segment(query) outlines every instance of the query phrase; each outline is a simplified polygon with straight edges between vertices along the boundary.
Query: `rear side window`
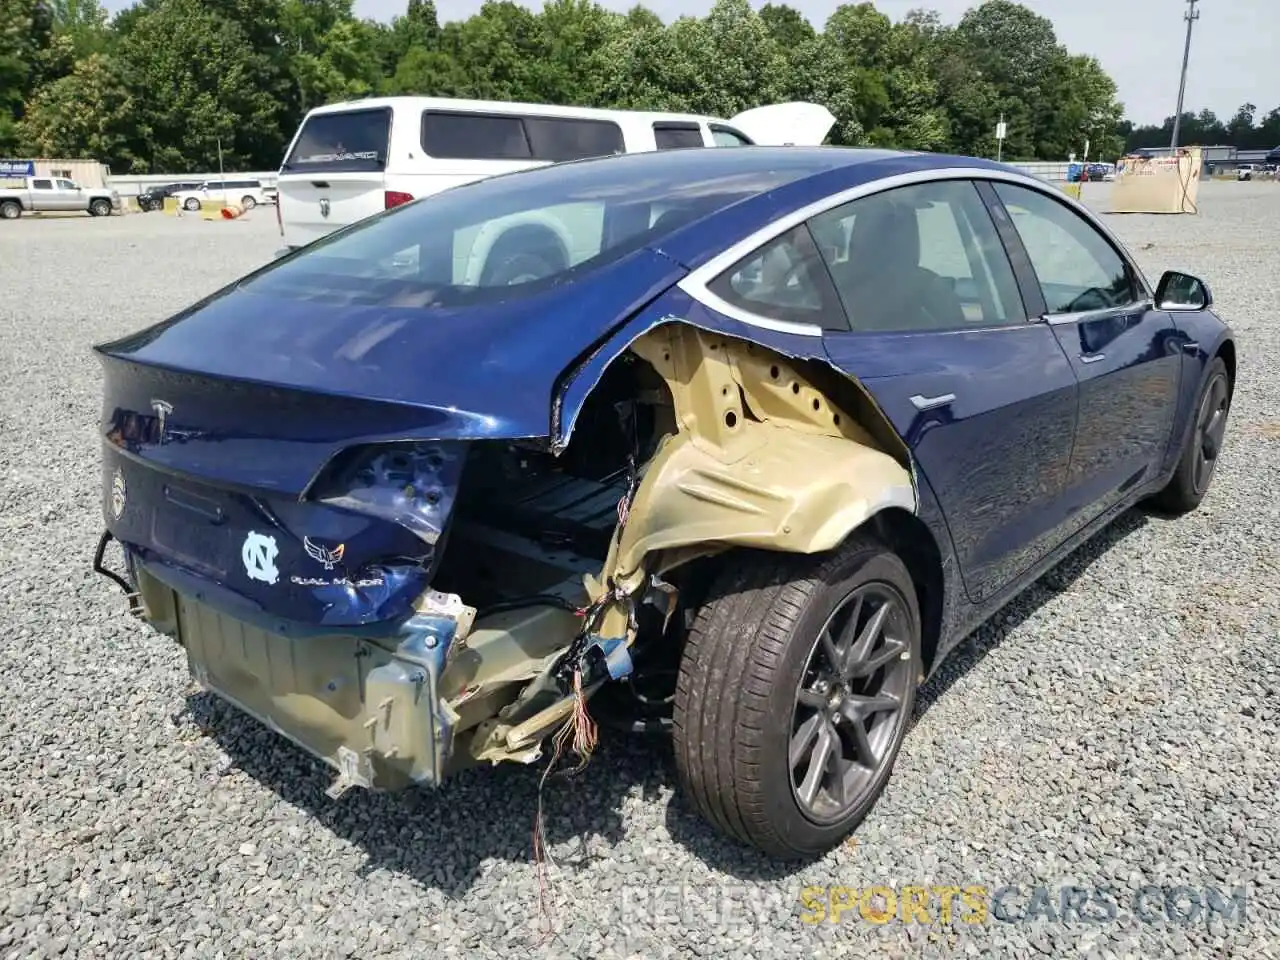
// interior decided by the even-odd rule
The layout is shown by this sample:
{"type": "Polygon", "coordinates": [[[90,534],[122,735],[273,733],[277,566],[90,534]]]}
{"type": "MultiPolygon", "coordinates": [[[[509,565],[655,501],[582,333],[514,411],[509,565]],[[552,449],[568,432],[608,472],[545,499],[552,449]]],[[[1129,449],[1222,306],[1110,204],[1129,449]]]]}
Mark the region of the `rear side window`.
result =
{"type": "Polygon", "coordinates": [[[441,159],[567,161],[614,154],[624,151],[622,133],[617,124],[610,121],[568,118],[488,114],[469,112],[424,111],[422,119],[421,144],[427,155],[441,159]]]}
{"type": "Polygon", "coordinates": [[[38,189],[49,190],[53,189],[52,183],[49,179],[32,180],[32,189],[38,189]]]}
{"type": "Polygon", "coordinates": [[[540,117],[526,117],[523,121],[535,160],[567,161],[609,155],[624,152],[622,132],[617,124],[609,121],[540,117]]]}
{"type": "Polygon", "coordinates": [[[656,146],[658,150],[700,147],[704,146],[701,130],[697,124],[664,123],[660,122],[654,124],[654,131],[656,146]]]}
{"type": "Polygon", "coordinates": [[[337,113],[314,114],[306,118],[299,135],[283,166],[284,171],[299,173],[320,172],[382,172],[385,168],[388,150],[391,113],[386,107],[337,113]]]}

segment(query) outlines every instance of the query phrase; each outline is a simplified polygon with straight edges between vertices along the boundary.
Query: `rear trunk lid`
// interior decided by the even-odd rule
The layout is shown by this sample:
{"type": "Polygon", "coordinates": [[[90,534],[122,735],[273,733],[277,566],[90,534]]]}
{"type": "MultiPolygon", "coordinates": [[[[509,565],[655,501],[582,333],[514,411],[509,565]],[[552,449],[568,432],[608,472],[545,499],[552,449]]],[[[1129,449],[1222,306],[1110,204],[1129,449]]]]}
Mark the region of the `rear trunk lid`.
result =
{"type": "Polygon", "coordinates": [[[96,347],[104,365],[103,505],[108,528],[157,577],[176,589],[251,622],[354,626],[403,617],[427,585],[459,484],[468,441],[546,436],[551,432],[553,396],[560,373],[623,319],[682,276],[685,271],[660,254],[641,249],[589,279],[524,298],[449,310],[387,305],[385,296],[370,304],[309,298],[306,279],[274,266],[283,277],[275,282],[232,286],[171,319],[125,339],[96,347]]]}
{"type": "Polygon", "coordinates": [[[108,529],[158,578],[178,590],[250,621],[272,618],[325,626],[352,626],[405,616],[425,585],[460,475],[465,443],[403,443],[423,431],[432,414],[383,403],[334,398],[107,358],[104,363],[103,458],[104,511],[108,529]],[[343,507],[341,495],[357,487],[366,495],[343,507]],[[334,452],[349,449],[351,453],[329,465],[334,452]]]}
{"type": "Polygon", "coordinates": [[[311,175],[281,174],[278,181],[283,241],[289,247],[303,246],[340,228],[386,209],[383,174],[335,173],[323,176],[311,175]]]}

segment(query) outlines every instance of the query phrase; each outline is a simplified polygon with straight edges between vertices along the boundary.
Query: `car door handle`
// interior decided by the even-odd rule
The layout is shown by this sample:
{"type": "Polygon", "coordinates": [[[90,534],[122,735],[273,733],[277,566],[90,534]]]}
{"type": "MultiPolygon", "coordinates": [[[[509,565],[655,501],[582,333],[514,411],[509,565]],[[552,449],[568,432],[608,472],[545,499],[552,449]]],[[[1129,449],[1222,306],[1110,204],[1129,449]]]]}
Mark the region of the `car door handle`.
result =
{"type": "Polygon", "coordinates": [[[1080,357],[1081,362],[1086,364],[1098,362],[1105,359],[1105,354],[1099,353],[1094,354],[1082,354],[1080,357]]]}
{"type": "Polygon", "coordinates": [[[956,400],[956,396],[950,393],[933,397],[926,397],[920,394],[914,395],[909,399],[918,410],[924,411],[948,405],[956,400]]]}
{"type": "Polygon", "coordinates": [[[1182,350],[1187,353],[1194,355],[1198,353],[1199,349],[1199,343],[1195,341],[1187,341],[1182,344],[1182,350]]]}

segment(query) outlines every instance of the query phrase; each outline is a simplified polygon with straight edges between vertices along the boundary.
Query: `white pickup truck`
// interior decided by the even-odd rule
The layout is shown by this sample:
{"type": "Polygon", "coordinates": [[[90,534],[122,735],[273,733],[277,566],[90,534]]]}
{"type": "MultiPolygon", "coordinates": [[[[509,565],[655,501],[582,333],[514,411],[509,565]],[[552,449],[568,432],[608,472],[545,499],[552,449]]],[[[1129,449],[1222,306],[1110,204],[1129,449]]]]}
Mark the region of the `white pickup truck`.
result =
{"type": "Polygon", "coordinates": [[[117,191],[106,188],[83,188],[70,179],[51,177],[23,177],[24,186],[16,189],[0,187],[0,219],[16,219],[26,212],[84,211],[93,216],[109,216],[112,212],[120,209],[121,201],[117,191]]]}

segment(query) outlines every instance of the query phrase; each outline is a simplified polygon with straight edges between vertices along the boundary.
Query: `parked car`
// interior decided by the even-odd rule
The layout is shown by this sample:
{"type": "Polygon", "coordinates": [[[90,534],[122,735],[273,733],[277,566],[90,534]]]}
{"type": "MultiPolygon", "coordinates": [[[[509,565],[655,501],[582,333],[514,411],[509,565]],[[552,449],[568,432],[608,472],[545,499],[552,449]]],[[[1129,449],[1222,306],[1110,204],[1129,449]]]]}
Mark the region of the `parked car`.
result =
{"type": "Polygon", "coordinates": [[[119,210],[121,204],[118,191],[107,188],[85,188],[70,179],[51,177],[25,177],[23,186],[19,188],[0,188],[0,219],[17,219],[25,212],[83,211],[93,216],[108,216],[114,211],[119,210]]]}
{"type": "Polygon", "coordinates": [[[164,200],[180,191],[198,190],[201,185],[201,181],[185,181],[159,185],[154,185],[139,193],[136,199],[140,209],[144,212],[163,209],[164,200]]]}
{"type": "Polygon", "coordinates": [[[262,182],[257,179],[228,179],[206,181],[195,188],[176,191],[172,194],[182,208],[188,211],[199,211],[205,203],[221,206],[234,204],[250,210],[267,200],[262,182]]]}
{"type": "Polygon", "coordinates": [[[727,120],[699,115],[554,106],[542,104],[406,96],[368,99],[316,107],[306,115],[288,148],[278,175],[280,198],[276,211],[284,244],[281,254],[382,210],[458,185],[504,172],[596,156],[691,147],[766,144],[821,144],[835,120],[820,104],[792,103],[753,108],[727,120]]]}
{"type": "Polygon", "coordinates": [[[1236,173],[1238,181],[1251,181],[1255,172],[1255,165],[1251,164],[1242,164],[1237,167],[1236,173]]]}
{"type": "Polygon", "coordinates": [[[93,568],[116,579],[143,620],[181,643],[196,681],[334,767],[333,796],[353,787],[435,786],[461,766],[591,754],[593,717],[622,717],[629,690],[645,689],[669,714],[634,713],[671,729],[680,780],[693,805],[721,830],[778,857],[812,857],[839,844],[873,808],[903,744],[917,691],[963,637],[1121,513],[1146,500],[1179,514],[1201,504],[1220,458],[1237,370],[1237,345],[1202,279],[1170,270],[1152,287],[1134,259],[1096,216],[1046,181],[990,160],[868,149],[763,148],[650,152],[560,164],[477,181],[381,213],[273,262],[165,321],[95,348],[104,368],[103,533],[93,568]],[[572,257],[528,230],[510,243],[477,245],[476,237],[542,215],[573,225],[572,257]],[[123,571],[102,562],[112,537],[123,545],[123,571]]]}

